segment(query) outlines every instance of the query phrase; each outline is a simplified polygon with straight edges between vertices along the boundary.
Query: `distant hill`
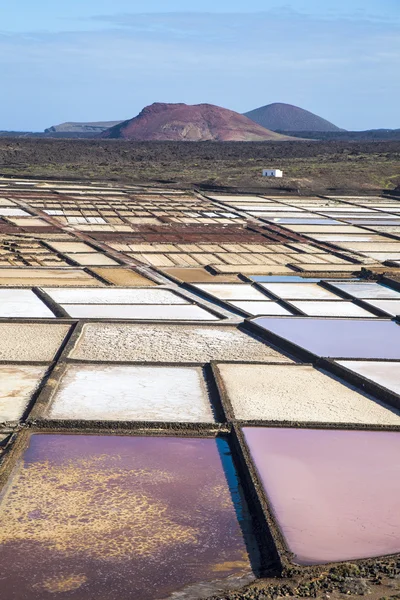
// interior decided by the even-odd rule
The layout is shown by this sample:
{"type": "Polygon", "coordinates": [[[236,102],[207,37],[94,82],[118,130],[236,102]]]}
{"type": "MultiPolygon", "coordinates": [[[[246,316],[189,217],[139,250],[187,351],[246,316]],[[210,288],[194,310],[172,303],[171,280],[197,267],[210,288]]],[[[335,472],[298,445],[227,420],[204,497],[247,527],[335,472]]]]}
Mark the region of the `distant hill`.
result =
{"type": "Polygon", "coordinates": [[[311,132],[326,132],[343,131],[338,127],[326,120],[308,111],[289,104],[279,103],[274,103],[245,113],[245,116],[260,125],[273,131],[294,132],[300,132],[304,131],[311,132]]]}
{"type": "Polygon", "coordinates": [[[111,121],[107,122],[68,122],[53,126],[45,129],[45,133],[99,133],[122,122],[123,121],[111,121]]]}
{"type": "Polygon", "coordinates": [[[282,141],[290,138],[268,130],[244,116],[230,110],[208,104],[193,105],[179,104],[156,103],[143,109],[137,117],[114,126],[100,134],[101,138],[121,139],[141,141],[282,141]]]}

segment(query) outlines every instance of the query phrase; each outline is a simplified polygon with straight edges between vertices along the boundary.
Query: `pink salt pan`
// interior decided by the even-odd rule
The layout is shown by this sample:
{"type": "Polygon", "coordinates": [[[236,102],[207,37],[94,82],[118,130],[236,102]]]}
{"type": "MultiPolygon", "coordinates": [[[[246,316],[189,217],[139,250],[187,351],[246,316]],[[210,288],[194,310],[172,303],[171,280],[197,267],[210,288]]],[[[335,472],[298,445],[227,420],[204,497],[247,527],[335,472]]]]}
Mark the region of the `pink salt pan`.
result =
{"type": "Polygon", "coordinates": [[[310,565],[382,556],[400,552],[400,432],[386,432],[258,428],[243,428],[246,441],[285,541],[297,564],[310,565]]]}

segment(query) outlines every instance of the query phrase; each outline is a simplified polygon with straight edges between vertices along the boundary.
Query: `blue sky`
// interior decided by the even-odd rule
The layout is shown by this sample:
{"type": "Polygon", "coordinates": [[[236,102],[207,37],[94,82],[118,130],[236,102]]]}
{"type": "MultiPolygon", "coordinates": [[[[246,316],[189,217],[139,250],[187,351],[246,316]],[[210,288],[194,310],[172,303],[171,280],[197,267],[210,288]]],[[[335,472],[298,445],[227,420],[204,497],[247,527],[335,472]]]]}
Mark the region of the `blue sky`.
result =
{"type": "Polygon", "coordinates": [[[310,110],[347,129],[400,128],[399,102],[400,88],[400,0],[207,0],[186,2],[182,0],[78,0],[61,1],[39,0],[0,0],[0,79],[2,90],[0,102],[0,129],[37,130],[65,121],[128,119],[134,116],[146,105],[156,101],[197,103],[208,102],[242,112],[273,102],[288,102],[310,110]]]}

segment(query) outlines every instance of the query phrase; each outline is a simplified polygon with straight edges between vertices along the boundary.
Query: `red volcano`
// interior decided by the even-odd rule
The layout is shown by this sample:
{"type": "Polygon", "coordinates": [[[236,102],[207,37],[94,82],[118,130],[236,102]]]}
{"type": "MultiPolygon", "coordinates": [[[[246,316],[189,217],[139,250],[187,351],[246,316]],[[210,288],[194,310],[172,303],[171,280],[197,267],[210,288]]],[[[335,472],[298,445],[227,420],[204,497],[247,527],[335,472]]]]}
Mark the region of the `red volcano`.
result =
{"type": "Polygon", "coordinates": [[[156,103],[143,109],[138,116],[108,129],[102,133],[99,137],[140,141],[266,141],[270,140],[277,141],[291,139],[266,129],[242,115],[233,111],[207,104],[193,105],[156,103]]]}

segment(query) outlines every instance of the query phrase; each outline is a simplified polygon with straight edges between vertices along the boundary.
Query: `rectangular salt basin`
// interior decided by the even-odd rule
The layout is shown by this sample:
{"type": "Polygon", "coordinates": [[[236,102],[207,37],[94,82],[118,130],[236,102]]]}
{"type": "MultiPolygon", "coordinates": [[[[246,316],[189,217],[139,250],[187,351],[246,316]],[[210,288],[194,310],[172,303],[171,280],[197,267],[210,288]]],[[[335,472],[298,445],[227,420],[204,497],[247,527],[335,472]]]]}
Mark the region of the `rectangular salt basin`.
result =
{"type": "Polygon", "coordinates": [[[31,216],[27,216],[29,217],[15,218],[9,218],[10,221],[14,224],[19,227],[48,227],[49,225],[47,222],[38,218],[35,218],[31,216]]]}
{"type": "Polygon", "coordinates": [[[400,299],[396,300],[365,300],[365,303],[381,310],[391,316],[396,316],[400,315],[400,299]]]}
{"type": "Polygon", "coordinates": [[[275,365],[219,364],[218,369],[224,390],[232,406],[235,418],[239,420],[252,421],[319,423],[345,423],[371,425],[400,425],[400,411],[392,408],[368,395],[359,392],[353,387],[335,377],[306,365],[275,365]]]}
{"type": "Polygon", "coordinates": [[[94,304],[87,305],[81,304],[63,304],[62,307],[72,318],[126,319],[151,320],[174,320],[183,321],[188,320],[211,321],[220,320],[220,317],[196,305],[184,304],[186,305],[118,305],[106,304],[108,305],[94,304]]]}
{"type": "Polygon", "coordinates": [[[351,302],[343,300],[335,301],[330,301],[326,300],[324,301],[291,301],[291,305],[302,311],[305,314],[309,316],[343,317],[356,317],[373,318],[375,315],[351,302]]]}
{"type": "Polygon", "coordinates": [[[252,321],[263,329],[267,330],[308,351],[318,356],[336,358],[385,359],[400,359],[400,328],[395,322],[376,319],[346,319],[303,317],[287,318],[259,317],[252,321]]]}
{"type": "MultiPolygon", "coordinates": [[[[299,218],[293,219],[287,219],[282,220],[281,224],[285,225],[284,221],[286,221],[286,224],[300,225],[309,225],[316,226],[320,225],[325,226],[325,225],[334,226],[342,226],[346,224],[336,220],[335,217],[330,218],[326,217],[328,216],[316,215],[312,218],[303,218],[302,215],[295,215],[299,218]]],[[[339,218],[343,218],[340,215],[339,218]]]]}
{"type": "Polygon", "coordinates": [[[388,253],[378,252],[363,252],[364,255],[372,259],[372,260],[381,262],[388,261],[396,261],[400,260],[400,252],[392,252],[388,253]]]}
{"type": "Polygon", "coordinates": [[[322,264],[307,264],[303,263],[297,265],[297,268],[306,273],[310,273],[311,277],[313,274],[321,272],[326,273],[325,278],[326,279],[329,273],[335,273],[334,277],[340,276],[340,274],[346,274],[346,277],[352,277],[353,274],[357,275],[360,271],[362,265],[358,264],[322,264]]]}
{"type": "Polygon", "coordinates": [[[252,316],[263,315],[291,315],[292,313],[288,310],[281,306],[277,303],[272,301],[231,301],[229,304],[234,307],[238,308],[245,311],[252,316]]]}
{"type": "Polygon", "coordinates": [[[52,318],[55,316],[51,310],[30,290],[24,289],[0,289],[0,317],[39,318],[52,318]]]}
{"type": "Polygon", "coordinates": [[[367,282],[363,283],[359,282],[347,283],[336,282],[332,284],[335,288],[348,294],[356,298],[365,299],[396,299],[400,300],[400,292],[392,289],[384,285],[372,282],[367,282]]]}
{"type": "Polygon", "coordinates": [[[144,323],[140,324],[122,324],[93,323],[84,325],[81,335],[70,354],[72,359],[100,362],[115,362],[122,361],[165,363],[207,363],[213,360],[243,361],[244,356],[250,361],[291,363],[290,359],[275,350],[253,335],[249,335],[233,326],[207,326],[155,324],[144,323]]]}
{"type": "Polygon", "coordinates": [[[70,328],[69,325],[32,323],[0,323],[0,360],[12,362],[50,362],[54,357],[62,343],[70,328]]]}
{"type": "Polygon", "coordinates": [[[0,208],[0,217],[27,217],[31,216],[29,213],[19,208],[0,208]]]}
{"type": "Polygon", "coordinates": [[[394,242],[396,241],[388,242],[380,242],[378,243],[374,241],[374,243],[354,243],[351,249],[357,252],[367,251],[376,252],[400,252],[400,242],[394,242]]]}
{"type": "MultiPolygon", "coordinates": [[[[354,241],[354,238],[359,238],[363,241],[373,241],[374,236],[348,235],[323,234],[319,234],[312,237],[319,241],[325,241],[334,243],[337,242],[350,242],[354,241]]],[[[347,243],[346,246],[347,248],[347,243]]]]}
{"type": "Polygon", "coordinates": [[[112,267],[95,267],[90,270],[107,281],[115,285],[120,286],[141,287],[152,286],[156,286],[156,283],[139,273],[127,268],[119,267],[114,268],[112,267]]]}
{"type": "Polygon", "coordinates": [[[213,281],[214,282],[231,282],[238,281],[238,275],[213,275],[203,268],[189,267],[191,268],[184,268],[172,267],[172,268],[163,268],[163,274],[174,277],[181,282],[190,283],[213,281]]]}
{"type": "Polygon", "coordinates": [[[107,256],[103,254],[99,253],[73,253],[71,254],[66,254],[70,259],[74,261],[78,264],[84,266],[118,266],[119,263],[107,256]]]}
{"type": "Polygon", "coordinates": [[[356,219],[352,219],[348,221],[353,224],[358,225],[369,227],[376,226],[384,226],[386,225],[391,226],[395,226],[399,224],[400,223],[400,219],[390,219],[374,220],[370,219],[368,220],[356,219]]]}
{"type": "Polygon", "coordinates": [[[253,287],[249,284],[214,284],[195,284],[193,287],[212,295],[219,299],[228,300],[264,300],[266,299],[265,295],[253,287]]]}
{"type": "Polygon", "coordinates": [[[189,367],[166,367],[90,365],[80,366],[69,365],[54,395],[50,409],[47,414],[50,419],[108,420],[117,421],[152,421],[175,422],[214,422],[215,420],[205,380],[201,368],[189,367]]]}
{"type": "Polygon", "coordinates": [[[188,300],[169,290],[161,289],[136,289],[128,288],[122,289],[109,287],[109,288],[92,289],[42,288],[55,302],[62,304],[161,304],[165,305],[182,304],[189,304],[188,300]]]}
{"type": "Polygon", "coordinates": [[[98,253],[98,251],[87,244],[82,242],[49,242],[49,244],[55,251],[65,253],[94,253],[92,252],[98,253]]]}
{"type": "Polygon", "coordinates": [[[400,513],[398,509],[400,493],[400,432],[255,428],[244,427],[243,433],[277,522],[289,549],[294,555],[294,562],[303,565],[310,565],[383,556],[400,552],[400,513]]]}
{"type": "Polygon", "coordinates": [[[260,204],[237,205],[234,207],[238,210],[246,210],[249,214],[258,213],[264,213],[264,212],[268,214],[272,212],[290,212],[294,214],[301,212],[300,209],[282,205],[283,206],[276,206],[269,204],[265,204],[262,203],[260,204]]]}
{"type": "Polygon", "coordinates": [[[79,435],[37,435],[30,435],[28,447],[12,472],[8,487],[0,497],[0,541],[2,548],[2,590],[8,600],[41,600],[62,594],[82,600],[128,598],[133,596],[141,600],[169,597],[192,585],[206,583],[211,594],[214,589],[212,581],[236,578],[246,581],[254,578],[247,548],[256,556],[257,551],[248,510],[228,445],[224,439],[79,435]]]}
{"type": "Polygon", "coordinates": [[[302,225],[298,225],[284,226],[288,229],[295,232],[308,234],[309,233],[345,233],[364,234],[365,230],[354,226],[348,225],[342,225],[338,226],[338,225],[329,226],[331,225],[308,225],[304,226],[302,225]]]}
{"type": "Polygon", "coordinates": [[[213,264],[212,267],[215,272],[219,274],[234,274],[241,273],[245,274],[248,273],[252,275],[258,274],[263,275],[270,275],[275,274],[282,275],[287,274],[294,273],[293,269],[289,267],[281,265],[276,264],[272,265],[234,265],[213,264]]]}
{"type": "Polygon", "coordinates": [[[328,225],[341,224],[335,220],[324,218],[312,218],[314,219],[306,218],[282,218],[277,217],[269,219],[275,223],[284,225],[291,224],[296,225],[294,224],[307,225],[328,225]]]}
{"type": "Polygon", "coordinates": [[[382,386],[400,395],[400,363],[386,361],[382,362],[376,361],[337,361],[338,363],[369,380],[382,386]]]}
{"type": "Polygon", "coordinates": [[[0,365],[0,423],[15,424],[22,418],[23,414],[29,403],[33,394],[36,390],[42,379],[46,371],[46,367],[29,365],[0,365]]]}
{"type": "Polygon", "coordinates": [[[324,300],[326,299],[337,300],[338,296],[315,283],[260,283],[260,286],[264,288],[266,291],[271,293],[278,297],[285,299],[297,299],[324,300]]]}
{"type": "Polygon", "coordinates": [[[373,214],[371,215],[378,214],[373,211],[363,207],[347,206],[336,206],[332,207],[327,207],[320,211],[322,214],[336,212],[342,212],[353,213],[359,212],[373,214]]]}
{"type": "Polygon", "coordinates": [[[320,278],[322,277],[316,278],[310,278],[306,277],[285,275],[281,276],[266,276],[260,275],[262,276],[255,275],[253,276],[249,275],[249,278],[256,282],[260,282],[265,283],[269,282],[274,283],[284,283],[282,282],[291,283],[317,283],[324,279],[320,278]]]}
{"type": "Polygon", "coordinates": [[[312,213],[306,213],[294,211],[289,208],[286,212],[276,211],[275,209],[271,210],[266,209],[261,211],[254,211],[256,212],[260,212],[260,217],[266,220],[275,222],[284,219],[293,219],[301,221],[305,219],[313,219],[317,217],[312,213]]]}
{"type": "Polygon", "coordinates": [[[9,268],[5,267],[0,269],[0,286],[18,286],[22,285],[27,286],[55,285],[62,286],[97,286],[101,285],[98,281],[82,270],[75,268],[9,268]]]}
{"type": "Polygon", "coordinates": [[[261,204],[259,205],[254,205],[246,207],[240,207],[241,210],[246,210],[249,214],[258,213],[262,214],[266,212],[267,216],[272,213],[286,213],[290,212],[294,216],[302,212],[302,209],[292,207],[287,205],[274,205],[270,204],[266,205],[261,204]]]}

